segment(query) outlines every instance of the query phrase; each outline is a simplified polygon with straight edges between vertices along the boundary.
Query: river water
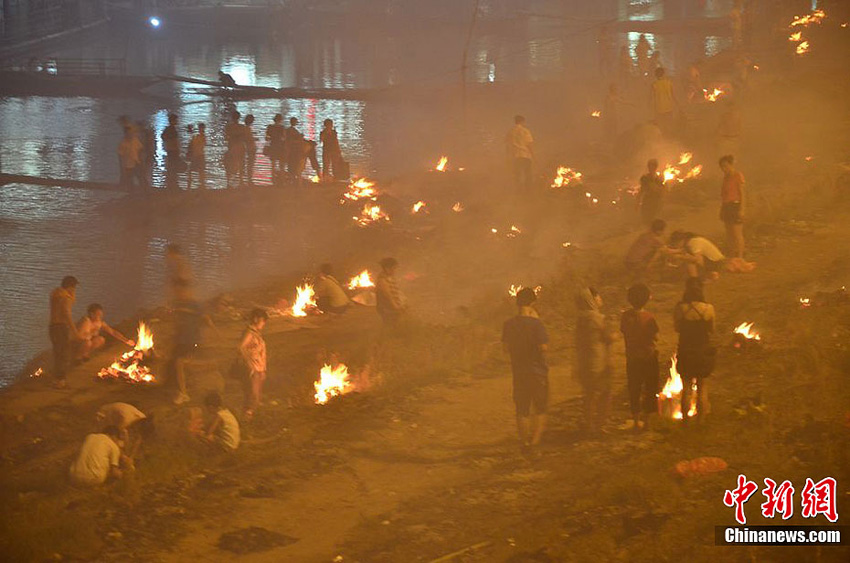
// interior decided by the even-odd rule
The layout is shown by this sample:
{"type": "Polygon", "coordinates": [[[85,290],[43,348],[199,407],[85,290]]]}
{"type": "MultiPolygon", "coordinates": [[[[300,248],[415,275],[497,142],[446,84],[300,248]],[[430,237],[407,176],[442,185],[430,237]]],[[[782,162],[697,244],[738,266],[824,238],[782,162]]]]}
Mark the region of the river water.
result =
{"type": "MultiPolygon", "coordinates": [[[[172,110],[183,123],[208,123],[208,178],[214,188],[222,183],[218,163],[224,150],[223,119],[232,108],[256,115],[258,135],[276,112],[300,118],[306,137],[317,138],[323,118],[334,119],[346,157],[356,172],[386,177],[425,167],[451,147],[455,124],[445,96],[427,100],[428,92],[443,92],[457,85],[468,17],[450,10],[439,19],[393,31],[377,25],[294,26],[273,35],[237,29],[224,31],[192,26],[154,30],[143,26],[108,30],[38,55],[59,58],[126,58],[130,74],[172,74],[213,80],[221,67],[243,85],[315,88],[413,88],[418,94],[408,100],[258,100],[231,104],[190,84],[168,83],[152,87],[140,98],[0,97],[0,165],[5,173],[114,182],[117,168],[118,117],[125,114],[152,127],[158,136],[172,110]]],[[[256,283],[257,279],[301,268],[307,259],[305,246],[281,238],[281,226],[268,222],[238,224],[215,217],[180,222],[154,213],[128,222],[126,214],[110,212],[123,194],[18,185],[0,187],[0,385],[8,383],[30,357],[46,347],[47,295],[66,273],[82,280],[75,315],[82,314],[86,302],[101,301],[113,322],[162,301],[163,247],[173,240],[184,244],[202,275],[200,288],[206,292],[256,283]]],[[[707,32],[675,32],[672,18],[716,17],[727,13],[732,0],[623,0],[597,3],[565,12],[561,1],[521,2],[527,15],[517,18],[511,1],[483,1],[484,14],[470,41],[468,81],[507,87],[520,106],[524,84],[551,83],[574,89],[604,89],[599,67],[605,56],[597,41],[607,44],[608,57],[615,62],[618,46],[634,48],[642,25],[661,22],[647,38],[661,53],[665,66],[674,70],[726,47],[729,41],[723,25],[710,25],[707,32]],[[605,35],[600,32],[599,21],[619,20],[605,35]]],[[[486,155],[498,152],[507,119],[487,118],[469,126],[476,140],[471,151],[486,155]]],[[[257,173],[259,184],[267,174],[267,165],[261,157],[257,173]]],[[[544,130],[545,114],[536,119],[544,130]]],[[[158,142],[158,165],[164,156],[158,142]]]]}

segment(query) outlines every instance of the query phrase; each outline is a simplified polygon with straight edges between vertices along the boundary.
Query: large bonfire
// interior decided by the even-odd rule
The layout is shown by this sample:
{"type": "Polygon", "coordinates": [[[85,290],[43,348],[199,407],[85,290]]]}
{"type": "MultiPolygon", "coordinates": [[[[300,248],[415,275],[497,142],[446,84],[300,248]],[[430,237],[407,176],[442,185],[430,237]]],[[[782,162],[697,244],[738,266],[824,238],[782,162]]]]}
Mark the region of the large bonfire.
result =
{"type": "Polygon", "coordinates": [[[144,322],[140,322],[138,327],[137,340],[135,347],[118,358],[109,366],[100,370],[97,375],[101,379],[121,379],[134,383],[150,383],[155,381],[155,376],[145,362],[152,356],[154,343],[152,332],[144,322]]]}

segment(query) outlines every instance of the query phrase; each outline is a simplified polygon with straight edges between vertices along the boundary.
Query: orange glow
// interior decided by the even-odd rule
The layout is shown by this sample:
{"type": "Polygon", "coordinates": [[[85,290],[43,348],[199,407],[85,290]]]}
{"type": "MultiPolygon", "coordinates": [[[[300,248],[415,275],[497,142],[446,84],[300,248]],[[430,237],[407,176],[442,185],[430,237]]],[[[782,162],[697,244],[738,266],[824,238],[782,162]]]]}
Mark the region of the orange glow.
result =
{"type": "Polygon", "coordinates": [[[343,364],[338,364],[334,366],[326,364],[320,369],[319,380],[313,383],[315,391],[314,400],[316,404],[325,405],[331,398],[343,395],[353,390],[353,386],[349,378],[349,374],[347,366],[343,364]]]}
{"type": "Polygon", "coordinates": [[[389,216],[377,205],[365,204],[359,217],[355,216],[353,218],[359,226],[364,227],[368,226],[379,221],[385,221],[389,222],[390,220],[389,216]]]}
{"type": "Polygon", "coordinates": [[[368,270],[364,270],[358,275],[354,277],[349,281],[348,288],[352,290],[360,288],[367,288],[374,287],[375,285],[372,280],[370,274],[368,270]]]}
{"type": "Polygon", "coordinates": [[[742,335],[745,339],[750,340],[760,341],[761,339],[760,334],[756,331],[752,329],[754,323],[748,323],[744,322],[734,329],[733,334],[742,335]]]}
{"type": "Polygon", "coordinates": [[[457,213],[464,211],[464,207],[462,203],[461,202],[457,202],[452,206],[452,210],[457,213]]]}
{"type": "Polygon", "coordinates": [[[804,41],[800,43],[799,43],[796,49],[796,53],[799,55],[803,55],[809,52],[809,43],[808,41],[804,41]]]}
{"type": "Polygon", "coordinates": [[[802,32],[798,31],[793,33],[789,36],[788,40],[794,42],[798,42],[802,40],[802,32]]]}
{"type": "MultiPolygon", "coordinates": [[[[673,419],[678,420],[683,420],[681,405],[681,395],[684,388],[682,379],[677,369],[677,356],[674,354],[671,358],[671,366],[669,369],[668,377],[662,390],[657,396],[664,402],[670,402],[670,414],[673,419]]],[[[688,417],[692,417],[697,413],[696,396],[697,389],[696,380],[693,380],[691,384],[691,393],[689,402],[688,417]]]]}
{"type": "Polygon", "coordinates": [[[710,92],[706,89],[703,90],[705,100],[711,102],[715,102],[726,93],[724,90],[719,88],[715,88],[710,92]]]}
{"type": "Polygon", "coordinates": [[[290,309],[289,314],[294,317],[306,317],[309,311],[314,311],[318,312],[313,285],[306,283],[302,286],[298,286],[296,289],[297,294],[295,302],[290,309]]]}
{"type": "Polygon", "coordinates": [[[350,200],[355,201],[362,199],[368,199],[375,200],[378,194],[377,190],[374,188],[375,183],[365,178],[359,178],[351,181],[349,185],[348,190],[344,195],[344,197],[350,200]]]}
{"type": "Polygon", "coordinates": [[[581,173],[568,167],[559,166],[556,173],[556,176],[550,186],[552,188],[560,188],[569,186],[572,183],[580,183],[582,177],[581,173]]]}
{"type": "Polygon", "coordinates": [[[97,375],[100,379],[124,379],[131,382],[142,383],[150,383],[155,381],[155,377],[147,366],[142,363],[146,355],[151,352],[154,346],[153,334],[144,322],[140,322],[137,332],[137,342],[134,349],[124,353],[109,366],[100,370],[97,375]]]}
{"type": "Polygon", "coordinates": [[[423,201],[419,201],[413,205],[410,211],[414,214],[419,213],[424,207],[425,209],[426,203],[423,201]]]}
{"type": "Polygon", "coordinates": [[[789,27],[802,26],[807,27],[811,24],[819,24],[827,16],[823,10],[817,9],[810,14],[805,16],[795,16],[789,27]]]}
{"type": "Polygon", "coordinates": [[[446,156],[442,156],[439,161],[435,168],[436,171],[442,172],[446,171],[446,169],[448,161],[448,157],[446,156]]]}
{"type": "MultiPolygon", "coordinates": [[[[525,287],[521,285],[516,285],[512,284],[509,289],[508,292],[511,297],[516,297],[519,292],[525,287]]],[[[539,295],[540,291],[542,290],[542,286],[539,285],[533,288],[535,295],[539,295]]]]}
{"type": "Polygon", "coordinates": [[[602,111],[596,110],[591,113],[591,115],[592,117],[597,118],[601,117],[601,112],[602,111]]]}

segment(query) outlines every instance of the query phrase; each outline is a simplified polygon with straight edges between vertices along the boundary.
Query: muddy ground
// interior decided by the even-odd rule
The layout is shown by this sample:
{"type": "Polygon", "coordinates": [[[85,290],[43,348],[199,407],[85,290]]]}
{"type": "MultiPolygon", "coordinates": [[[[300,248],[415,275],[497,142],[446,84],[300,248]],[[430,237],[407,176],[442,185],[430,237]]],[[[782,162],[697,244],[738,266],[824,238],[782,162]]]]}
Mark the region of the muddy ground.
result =
{"type": "MultiPolygon", "coordinates": [[[[574,307],[571,298],[578,284],[590,282],[600,288],[611,316],[622,308],[628,279],[620,266],[622,252],[637,230],[629,198],[594,208],[581,194],[547,192],[542,171],[539,193],[516,198],[494,172],[444,178],[424,174],[392,182],[386,202],[396,220],[378,229],[319,229],[309,217],[301,221],[326,239],[292,240],[338,260],[340,270],[353,274],[389,252],[399,255],[414,318],[399,334],[382,334],[375,310],[360,307],[341,317],[273,318],[267,330],[270,375],[265,403],[253,421],[243,421],[243,445],[234,456],[214,457],[187,435],[187,407],[174,407],[170,381],[147,387],[94,381],[93,373],[122,351],[114,345],[72,371],[70,390],[53,390],[43,378],[25,378],[0,396],[4,416],[0,489],[4,511],[0,549],[8,560],[186,561],[489,561],[847,561],[847,547],[715,547],[714,526],[734,524],[734,514],[721,500],[740,472],[759,483],[765,477],[791,480],[799,492],[806,478],[836,477],[839,516],[847,509],[850,427],[848,302],[838,298],[804,309],[798,299],[833,292],[847,283],[850,206],[838,189],[848,142],[848,84],[797,70],[793,81],[811,86],[782,91],[792,78],[779,74],[754,81],[746,109],[749,122],[741,161],[751,189],[747,256],[758,263],[755,273],[723,276],[706,289],[718,312],[719,363],[711,381],[713,413],[699,426],[662,421],[651,431],[637,434],[617,429],[627,418],[622,345],[615,345],[615,398],[610,423],[601,437],[578,432],[579,390],[571,375],[574,307]],[[498,342],[500,323],[513,312],[506,290],[510,283],[542,284],[539,311],[551,334],[552,423],[538,456],[523,456],[516,443],[508,367],[498,342]],[[66,470],[100,403],[129,401],[156,415],[158,431],[126,479],[96,490],[76,490],[67,485],[66,470]],[[326,354],[335,353],[358,374],[369,373],[363,389],[320,406],[312,404],[312,383],[326,354]],[[729,468],[718,473],[682,478],[673,473],[675,463],[704,456],[723,457],[729,468]],[[763,336],[760,346],[742,350],[732,348],[732,328],[751,321],[763,336]],[[425,189],[434,212],[421,222],[404,213],[425,189]],[[522,223],[524,232],[512,240],[488,231],[522,223]],[[466,208],[462,215],[449,211],[460,189],[466,208]]],[[[225,374],[247,308],[290,297],[301,276],[290,275],[251,291],[233,292],[234,310],[220,310],[189,383],[194,407],[207,389],[223,388],[226,403],[238,412],[242,404],[240,385],[225,374]]],[[[707,131],[699,145],[658,148],[672,156],[691,148],[707,169],[704,177],[676,188],[666,209],[673,229],[683,227],[723,240],[716,217],[718,180],[707,131]]],[[[338,205],[336,194],[254,193],[240,213],[281,213],[309,209],[317,219],[347,221],[351,210],[338,205]]],[[[683,273],[671,267],[651,283],[665,359],[675,347],[670,311],[680,295],[683,273]]],[[[611,163],[603,146],[591,144],[575,159],[593,172],[587,184],[612,199],[623,163],[611,163]]],[[[160,199],[143,213],[214,213],[229,205],[230,194],[211,194],[198,205],[160,199]]],[[[152,322],[157,349],[167,351],[172,327],[167,310],[139,314],[152,322]]],[[[749,524],[769,524],[758,514],[759,494],[747,505],[749,524]]],[[[827,523],[804,520],[796,509],[790,524],[827,523]]],[[[131,332],[136,318],[120,324],[131,332]]]]}

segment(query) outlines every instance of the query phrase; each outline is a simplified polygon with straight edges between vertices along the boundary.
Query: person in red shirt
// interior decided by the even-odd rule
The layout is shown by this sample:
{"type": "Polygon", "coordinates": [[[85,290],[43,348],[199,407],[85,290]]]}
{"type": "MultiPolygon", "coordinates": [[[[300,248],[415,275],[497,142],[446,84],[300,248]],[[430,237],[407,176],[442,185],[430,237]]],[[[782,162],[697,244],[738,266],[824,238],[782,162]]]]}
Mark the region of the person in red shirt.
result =
{"type": "Polygon", "coordinates": [[[632,307],[621,314],[620,329],[623,334],[626,348],[626,362],[627,382],[631,411],[635,429],[647,429],[649,415],[657,410],[657,399],[659,366],[656,341],[659,328],[653,314],[642,309],[650,299],[650,290],[644,283],[638,283],[628,289],[627,299],[632,307]]]}
{"type": "Polygon", "coordinates": [[[719,159],[719,166],[724,173],[724,177],[721,189],[721,204],[720,217],[726,228],[727,243],[730,256],[734,258],[743,258],[744,248],[744,241],[743,230],[745,197],[744,192],[745,180],[743,174],[735,168],[733,155],[725,155],[719,159]]]}

